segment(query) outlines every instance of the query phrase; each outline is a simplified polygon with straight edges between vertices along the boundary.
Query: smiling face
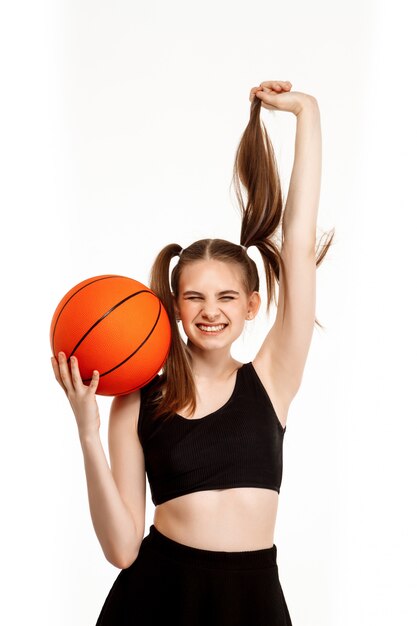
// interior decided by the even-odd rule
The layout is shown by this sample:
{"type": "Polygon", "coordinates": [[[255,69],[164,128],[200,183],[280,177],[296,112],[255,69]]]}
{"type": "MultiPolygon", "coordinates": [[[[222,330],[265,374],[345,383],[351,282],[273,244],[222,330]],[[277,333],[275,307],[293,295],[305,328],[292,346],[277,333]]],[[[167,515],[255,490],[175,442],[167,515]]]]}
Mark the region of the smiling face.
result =
{"type": "Polygon", "coordinates": [[[258,292],[252,292],[249,297],[245,292],[242,280],[242,269],[235,263],[228,263],[213,259],[193,262],[185,266],[180,276],[178,297],[175,301],[175,307],[177,315],[181,320],[186,334],[189,340],[195,347],[206,350],[223,348],[232,344],[240,335],[244,327],[245,321],[254,318],[260,306],[260,297],[258,292]]]}

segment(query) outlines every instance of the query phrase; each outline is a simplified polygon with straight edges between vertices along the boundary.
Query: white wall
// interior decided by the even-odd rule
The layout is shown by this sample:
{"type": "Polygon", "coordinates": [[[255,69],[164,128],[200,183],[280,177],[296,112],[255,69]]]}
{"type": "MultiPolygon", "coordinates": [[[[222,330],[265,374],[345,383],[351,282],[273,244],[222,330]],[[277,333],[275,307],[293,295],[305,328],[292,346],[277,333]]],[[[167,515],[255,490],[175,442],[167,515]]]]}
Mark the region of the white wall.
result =
{"type": "MultiPolygon", "coordinates": [[[[2,391],[1,479],[2,624],[93,625],[118,570],[105,560],[91,524],[82,456],[75,421],[66,398],[55,381],[50,363],[49,324],[57,303],[70,287],[87,277],[107,273],[121,273],[146,283],[154,256],[169,241],[186,246],[198,238],[219,236],[239,243],[239,213],[230,189],[234,153],[249,116],[249,89],[267,79],[290,80],[295,90],[314,94],[320,105],[323,136],[323,178],[318,226],[321,231],[336,227],[336,240],[318,271],[316,315],[327,330],[315,330],[302,386],[291,407],[285,441],[283,478],[275,537],[280,577],[294,626],[361,626],[417,623],[413,592],[415,588],[415,385],[415,152],[416,128],[411,3],[303,1],[156,2],[45,1],[4,4],[0,15],[1,88],[1,161],[2,391]]],[[[261,111],[273,139],[285,194],[292,166],[295,119],[290,115],[261,111]]],[[[271,322],[263,314],[233,351],[236,359],[252,360],[271,322]]],[[[107,451],[108,398],[99,397],[102,439],[107,451]]],[[[154,509],[148,487],[147,529],[152,522],[154,509]]]]}

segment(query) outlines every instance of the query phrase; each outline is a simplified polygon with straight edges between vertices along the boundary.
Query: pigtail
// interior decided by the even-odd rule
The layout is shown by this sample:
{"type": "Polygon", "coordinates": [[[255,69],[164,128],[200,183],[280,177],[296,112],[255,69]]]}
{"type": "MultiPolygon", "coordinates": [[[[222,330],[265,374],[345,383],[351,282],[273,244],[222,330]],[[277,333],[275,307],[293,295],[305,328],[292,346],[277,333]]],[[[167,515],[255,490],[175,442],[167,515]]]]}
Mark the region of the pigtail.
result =
{"type": "Polygon", "coordinates": [[[280,250],[273,238],[281,221],[283,203],[281,189],[281,185],[274,150],[264,124],[260,117],[261,99],[254,98],[251,105],[250,119],[240,141],[236,154],[233,171],[233,182],[238,201],[242,219],[240,240],[245,246],[256,245],[261,253],[265,271],[267,290],[267,313],[273,300],[277,305],[276,284],[280,277],[280,250]],[[241,184],[246,188],[247,197],[246,204],[242,195],[241,184]]]}
{"type": "Polygon", "coordinates": [[[163,402],[159,401],[154,414],[154,418],[174,413],[183,407],[190,406],[192,414],[196,407],[196,396],[191,364],[189,349],[181,337],[176,319],[174,303],[170,285],[169,272],[171,259],[180,253],[182,249],[178,244],[169,244],[160,251],[152,266],[149,281],[149,287],[160,299],[167,312],[171,326],[172,338],[170,351],[163,367],[158,386],[154,389],[161,391],[163,398],[163,402]]]}

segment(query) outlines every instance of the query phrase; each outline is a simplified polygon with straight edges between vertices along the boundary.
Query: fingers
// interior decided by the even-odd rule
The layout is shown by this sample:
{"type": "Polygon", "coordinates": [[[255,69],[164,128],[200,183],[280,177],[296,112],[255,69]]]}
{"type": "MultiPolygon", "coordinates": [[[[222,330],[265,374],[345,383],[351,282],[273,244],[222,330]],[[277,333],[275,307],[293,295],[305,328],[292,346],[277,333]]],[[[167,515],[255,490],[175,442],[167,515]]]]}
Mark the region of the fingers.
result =
{"type": "Polygon", "coordinates": [[[250,90],[249,100],[252,102],[253,98],[254,98],[257,91],[262,89],[259,87],[255,87],[250,90]]]}
{"type": "Polygon", "coordinates": [[[73,382],[70,374],[65,353],[61,351],[58,354],[58,374],[62,383],[63,384],[60,385],[64,387],[65,391],[69,392],[74,390],[73,382]]]}
{"type": "Polygon", "coordinates": [[[66,356],[64,352],[59,352],[58,357],[58,362],[55,357],[51,357],[51,360],[55,376],[58,382],[66,392],[74,391],[78,391],[89,388],[94,394],[98,386],[99,380],[99,372],[94,369],[92,376],[91,381],[88,387],[83,384],[83,380],[80,373],[77,359],[74,355],[70,357],[70,370],[68,367],[66,356]]]}
{"type": "Polygon", "coordinates": [[[279,91],[283,90],[287,90],[291,89],[292,85],[289,81],[264,81],[259,85],[263,88],[279,91]]]}
{"type": "Polygon", "coordinates": [[[250,90],[250,94],[253,95],[256,93],[256,91],[261,90],[262,90],[262,87],[260,86],[255,86],[257,87],[254,87],[250,90]]]}
{"type": "Polygon", "coordinates": [[[89,388],[94,394],[96,391],[98,386],[99,380],[99,372],[96,370],[94,370],[92,376],[91,382],[90,383],[89,388]]]}
{"type": "Polygon", "coordinates": [[[65,392],[66,390],[61,378],[59,366],[57,359],[53,356],[52,355],[51,360],[51,361],[55,377],[57,381],[64,390],[65,392]]]}
{"type": "Polygon", "coordinates": [[[77,359],[75,356],[71,356],[70,359],[71,374],[72,378],[73,385],[75,390],[79,390],[83,386],[83,382],[80,373],[77,359]]]}
{"type": "Polygon", "coordinates": [[[253,87],[250,91],[249,100],[250,98],[251,103],[256,94],[258,92],[270,93],[271,91],[276,92],[289,91],[293,85],[288,81],[263,81],[259,86],[253,87]]]}
{"type": "MultiPolygon", "coordinates": [[[[87,388],[84,384],[80,372],[77,358],[73,354],[70,358],[71,373],[73,385],[75,390],[79,391],[87,388]]],[[[97,388],[99,380],[99,372],[96,370],[94,370],[90,384],[88,387],[89,388],[95,390],[97,388]]]]}

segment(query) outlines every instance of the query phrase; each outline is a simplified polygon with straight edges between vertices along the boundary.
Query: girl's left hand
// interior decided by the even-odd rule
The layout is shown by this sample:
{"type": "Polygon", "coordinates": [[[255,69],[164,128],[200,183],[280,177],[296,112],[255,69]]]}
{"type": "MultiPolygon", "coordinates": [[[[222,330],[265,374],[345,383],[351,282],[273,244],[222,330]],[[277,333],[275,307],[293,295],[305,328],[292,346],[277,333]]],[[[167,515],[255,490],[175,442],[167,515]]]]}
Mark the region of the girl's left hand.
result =
{"type": "Polygon", "coordinates": [[[251,89],[249,98],[251,102],[255,96],[262,101],[262,106],[268,109],[284,111],[293,113],[297,116],[306,106],[310,106],[315,102],[315,98],[310,95],[300,92],[290,92],[292,86],[289,81],[264,81],[258,86],[251,89]]]}

